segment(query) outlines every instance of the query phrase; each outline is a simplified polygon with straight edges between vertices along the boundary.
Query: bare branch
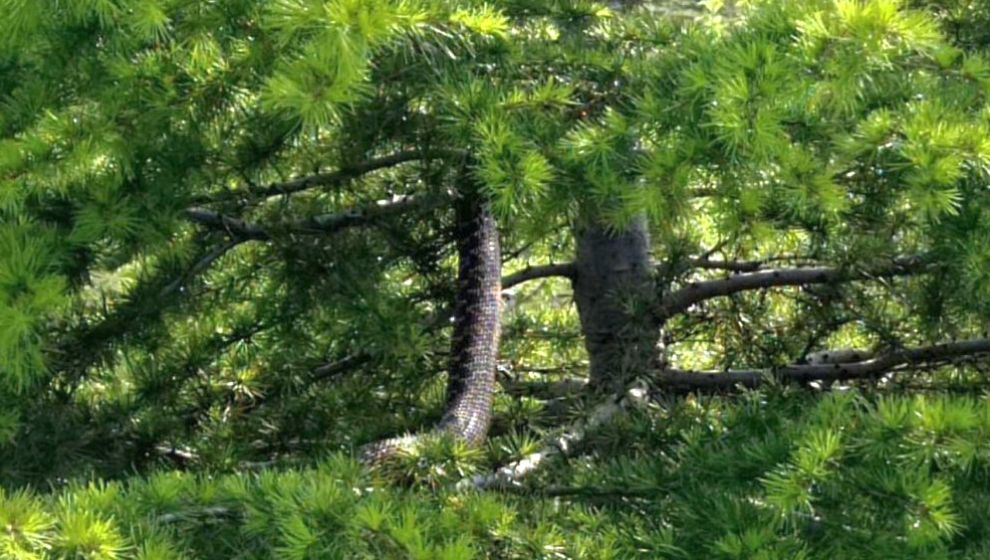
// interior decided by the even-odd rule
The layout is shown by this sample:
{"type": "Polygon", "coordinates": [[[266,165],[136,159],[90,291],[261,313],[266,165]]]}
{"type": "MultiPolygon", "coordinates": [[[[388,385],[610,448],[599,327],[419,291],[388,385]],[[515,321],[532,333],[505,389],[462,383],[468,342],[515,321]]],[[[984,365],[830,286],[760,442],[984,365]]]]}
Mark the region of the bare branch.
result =
{"type": "Polygon", "coordinates": [[[669,495],[671,487],[670,483],[665,485],[645,486],[604,486],[600,487],[590,486],[555,486],[541,487],[511,486],[505,485],[491,488],[500,492],[532,497],[577,499],[595,501],[630,500],[634,499],[647,500],[669,495]]]}
{"type": "Polygon", "coordinates": [[[806,267],[766,270],[738,275],[722,279],[693,282],[663,298],[655,310],[655,315],[662,320],[683,312],[695,304],[713,298],[725,296],[744,291],[786,286],[798,286],[816,284],[823,284],[888,277],[911,275],[923,270],[926,264],[922,259],[914,257],[898,258],[889,264],[868,269],[854,269],[823,267],[806,267]]]}
{"type": "Polygon", "coordinates": [[[735,261],[737,260],[721,260],[703,256],[698,258],[691,258],[687,260],[686,264],[688,268],[708,270],[720,270],[738,273],[756,272],[767,268],[773,263],[788,262],[791,266],[800,265],[808,265],[816,263],[811,257],[791,256],[781,256],[771,257],[764,259],[735,261]]]}
{"type": "Polygon", "coordinates": [[[293,233],[309,233],[322,234],[333,233],[351,227],[367,225],[384,218],[412,211],[424,211],[436,208],[449,201],[443,197],[436,197],[404,195],[398,195],[391,198],[377,201],[369,205],[337,214],[320,215],[288,226],[289,231],[293,233]]]}
{"type": "Polygon", "coordinates": [[[572,452],[573,448],[585,439],[587,433],[607,424],[623,411],[625,400],[617,403],[614,399],[610,399],[594,408],[587,418],[569,427],[547,441],[543,448],[507,465],[502,466],[494,472],[463,479],[456,485],[460,489],[474,489],[481,490],[519,486],[523,479],[535,473],[543,464],[559,456],[567,456],[572,452]]]}
{"type": "Polygon", "coordinates": [[[572,263],[566,263],[564,264],[553,264],[533,266],[529,266],[517,272],[503,278],[502,283],[503,290],[505,290],[527,281],[543,278],[554,277],[564,277],[573,280],[576,275],[576,266],[572,263]]]}
{"type": "Polygon", "coordinates": [[[722,270],[734,272],[755,272],[766,266],[766,262],[757,260],[749,261],[734,261],[714,260],[707,258],[694,258],[687,261],[687,267],[708,270],[722,270]]]}
{"type": "Polygon", "coordinates": [[[155,446],[155,452],[177,465],[181,467],[186,467],[193,463],[199,461],[199,455],[187,448],[178,448],[174,445],[160,444],[155,446]]]}
{"type": "Polygon", "coordinates": [[[869,352],[857,349],[831,349],[808,353],[803,361],[808,364],[816,365],[823,364],[837,364],[865,361],[873,357],[873,352],[869,352]]]}
{"type": "Polygon", "coordinates": [[[931,346],[899,350],[875,355],[865,350],[858,354],[870,358],[857,361],[787,366],[775,369],[733,370],[725,372],[701,372],[670,369],[658,373],[655,378],[660,386],[668,390],[710,390],[729,389],[739,386],[751,388],[759,386],[769,378],[805,384],[814,381],[839,381],[869,378],[896,371],[900,368],[941,365],[960,359],[986,356],[990,351],[990,337],[965,341],[944,343],[931,346]]]}
{"type": "Polygon", "coordinates": [[[235,239],[215,248],[200,259],[184,274],[174,280],[164,287],[159,294],[159,298],[164,298],[179,290],[197,276],[209,269],[215,261],[231,250],[243,241],[239,239],[235,239]]]}
{"type": "Polygon", "coordinates": [[[247,222],[243,220],[200,208],[192,208],[185,212],[186,218],[195,223],[212,229],[224,231],[233,237],[243,240],[270,240],[280,232],[309,235],[332,234],[348,228],[369,225],[381,219],[415,210],[428,210],[439,206],[446,201],[443,197],[433,197],[400,195],[339,213],[321,215],[296,222],[266,226],[247,222]]]}
{"type": "Polygon", "coordinates": [[[588,389],[588,379],[579,377],[567,377],[561,380],[551,381],[511,381],[503,383],[503,390],[506,394],[518,397],[519,396],[533,397],[544,400],[550,400],[576,396],[582,393],[588,389]]]}
{"type": "Polygon", "coordinates": [[[334,378],[341,374],[354,369],[371,361],[372,357],[370,354],[359,353],[346,356],[339,360],[322,365],[313,370],[312,380],[326,380],[334,378]]]}
{"type": "Polygon", "coordinates": [[[232,237],[244,240],[269,240],[272,236],[262,227],[255,224],[248,223],[242,220],[211,211],[199,208],[192,208],[185,211],[185,217],[192,222],[213,229],[227,232],[232,237]]]}
{"type": "Polygon", "coordinates": [[[520,486],[525,478],[537,472],[540,467],[556,457],[568,457],[578,450],[587,435],[609,424],[632,408],[641,408],[647,405],[649,401],[648,391],[640,387],[632,387],[623,396],[610,396],[591,410],[589,414],[577,422],[561,430],[549,438],[541,449],[509,464],[505,465],[493,472],[464,479],[458,482],[457,488],[485,490],[490,489],[503,489],[520,486]]]}
{"type": "MultiPolygon", "coordinates": [[[[248,197],[265,198],[296,193],[317,187],[341,184],[361,176],[375,171],[400,165],[407,162],[449,158],[459,158],[465,155],[464,151],[448,149],[431,149],[427,150],[411,149],[344,167],[336,171],[306,176],[284,182],[274,183],[262,187],[250,188],[244,191],[248,197]]],[[[196,200],[200,204],[228,200],[233,197],[229,195],[213,199],[207,198],[196,200]]]]}

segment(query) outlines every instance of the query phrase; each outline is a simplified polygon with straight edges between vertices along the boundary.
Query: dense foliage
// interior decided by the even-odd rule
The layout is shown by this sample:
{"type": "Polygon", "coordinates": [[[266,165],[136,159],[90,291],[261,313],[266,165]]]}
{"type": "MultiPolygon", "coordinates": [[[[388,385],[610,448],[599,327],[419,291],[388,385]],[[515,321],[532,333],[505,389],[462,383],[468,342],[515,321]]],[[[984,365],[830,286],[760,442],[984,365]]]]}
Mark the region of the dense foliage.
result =
{"type": "MultiPolygon", "coordinates": [[[[404,558],[427,559],[510,558],[708,558],[727,559],[924,558],[984,558],[990,551],[990,523],[986,515],[990,461],[990,403],[985,399],[925,396],[864,398],[851,393],[836,393],[821,399],[777,391],[747,394],[738,399],[689,399],[655,405],[593,435],[586,444],[608,458],[579,460],[543,474],[546,483],[504,494],[402,488],[386,485],[348,457],[334,456],[309,469],[207,477],[169,471],[121,483],[80,483],[43,497],[15,490],[0,495],[0,519],[10,530],[0,535],[0,553],[10,558],[66,557],[71,558],[404,558]]],[[[463,454],[455,462],[465,469],[477,464],[463,454]]]]}
{"type": "Polygon", "coordinates": [[[990,301],[990,7],[961,0],[768,0],[699,6],[658,2],[375,0],[75,0],[0,0],[0,558],[827,558],[983,558],[989,554],[990,401],[982,394],[990,301]],[[505,289],[495,420],[484,448],[433,437],[373,471],[351,459],[357,445],[434,425],[443,413],[456,263],[453,201],[477,184],[500,218],[505,289]],[[590,263],[610,256],[581,249],[588,230],[647,240],[648,287],[606,294],[650,358],[614,375],[622,411],[571,437],[611,397],[581,388],[596,357],[590,313],[569,303],[590,263]],[[525,481],[483,491],[470,481],[563,438],[570,443],[525,481]],[[847,347],[863,353],[849,363],[813,369],[813,356],[847,347]],[[738,392],[699,370],[719,372],[760,389],[738,392]]]}

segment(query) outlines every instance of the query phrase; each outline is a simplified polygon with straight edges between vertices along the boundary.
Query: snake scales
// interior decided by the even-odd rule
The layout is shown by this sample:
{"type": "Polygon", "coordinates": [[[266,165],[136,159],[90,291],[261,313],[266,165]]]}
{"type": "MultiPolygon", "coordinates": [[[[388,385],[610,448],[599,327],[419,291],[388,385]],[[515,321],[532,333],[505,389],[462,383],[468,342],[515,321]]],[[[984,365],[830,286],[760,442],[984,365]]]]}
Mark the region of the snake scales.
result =
{"type": "MultiPolygon", "coordinates": [[[[449,376],[445,413],[433,433],[448,433],[472,446],[484,440],[491,422],[496,380],[495,373],[500,330],[501,266],[500,244],[497,224],[488,201],[479,194],[466,194],[455,201],[455,230],[459,262],[449,367],[449,376]]],[[[365,463],[377,463],[395,455],[400,450],[414,445],[418,435],[386,439],[363,446],[360,456],[365,463]]]]}

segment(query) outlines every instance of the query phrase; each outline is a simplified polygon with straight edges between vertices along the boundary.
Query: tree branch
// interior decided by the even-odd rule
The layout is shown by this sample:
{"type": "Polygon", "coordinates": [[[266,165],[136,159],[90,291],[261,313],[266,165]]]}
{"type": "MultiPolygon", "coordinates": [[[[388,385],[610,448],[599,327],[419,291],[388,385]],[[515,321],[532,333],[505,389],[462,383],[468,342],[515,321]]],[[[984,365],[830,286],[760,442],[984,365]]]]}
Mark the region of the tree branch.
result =
{"type": "MultiPolygon", "coordinates": [[[[965,341],[944,343],[931,346],[898,350],[880,354],[858,361],[786,366],[774,369],[750,370],[732,370],[725,372],[701,372],[670,369],[658,373],[655,379],[662,388],[685,391],[730,389],[737,386],[751,388],[759,386],[769,378],[805,384],[814,381],[839,381],[868,378],[891,372],[903,366],[941,365],[957,359],[990,355],[990,337],[965,341]]],[[[871,351],[861,351],[860,356],[871,356],[871,351]]]]}
{"type": "Polygon", "coordinates": [[[266,229],[256,224],[248,223],[242,220],[211,211],[199,208],[190,208],[185,211],[185,218],[192,222],[216,230],[224,231],[234,238],[241,240],[270,240],[271,236],[266,229]]]}
{"type": "Polygon", "coordinates": [[[786,286],[799,286],[813,284],[823,284],[888,277],[911,275],[923,270],[926,264],[922,259],[914,257],[896,259],[890,264],[863,270],[823,267],[806,267],[768,270],[738,275],[722,279],[693,282],[682,288],[673,292],[661,300],[655,310],[655,316],[662,320],[685,311],[693,305],[712,298],[725,296],[744,291],[786,286]]]}
{"type": "MultiPolygon", "coordinates": [[[[400,195],[361,207],[335,214],[321,215],[301,221],[281,225],[263,226],[201,208],[188,209],[185,213],[186,219],[207,228],[225,232],[234,239],[223,249],[224,253],[241,242],[252,240],[270,241],[281,232],[306,235],[321,235],[332,234],[348,228],[371,225],[380,220],[411,211],[424,211],[444,205],[448,200],[441,196],[422,196],[400,195]]],[[[505,290],[525,282],[541,278],[556,277],[574,278],[577,272],[573,263],[530,266],[503,278],[501,287],[505,290]]]]}
{"type": "Polygon", "coordinates": [[[369,225],[381,219],[415,210],[428,210],[441,205],[445,200],[441,197],[433,197],[400,195],[339,213],[320,215],[296,222],[270,226],[263,226],[201,208],[193,208],[186,210],[185,215],[189,221],[209,228],[226,232],[233,237],[243,240],[270,240],[280,232],[309,235],[332,234],[348,228],[369,225]]]}
{"type": "Polygon", "coordinates": [[[242,242],[235,239],[206,251],[204,246],[198,253],[196,259],[184,270],[173,276],[171,271],[159,271],[163,276],[152,276],[137,285],[128,297],[97,322],[84,322],[64,332],[48,351],[52,359],[53,371],[58,371],[60,376],[72,385],[85,376],[89,366],[107,358],[113,347],[112,341],[140,333],[144,327],[155,324],[162,319],[162,312],[182,298],[183,288],[199,275],[203,274],[222,256],[242,242]]]}
{"type": "MultiPolygon", "coordinates": [[[[317,187],[341,184],[358,177],[378,170],[396,166],[407,162],[460,157],[465,155],[464,151],[449,149],[411,149],[380,157],[341,168],[336,171],[306,176],[284,182],[274,183],[261,187],[251,188],[244,191],[247,196],[261,198],[265,198],[296,193],[317,187]]],[[[196,200],[199,204],[228,200],[239,193],[234,192],[230,195],[213,199],[206,198],[196,200]]]]}
{"type": "Polygon", "coordinates": [[[807,264],[813,259],[795,256],[787,257],[782,256],[758,260],[747,260],[743,261],[723,260],[712,259],[708,257],[691,258],[687,260],[686,265],[690,268],[694,268],[706,270],[721,270],[738,273],[755,272],[765,268],[772,262],[788,261],[792,264],[798,264],[794,261],[802,261],[807,264]]]}
{"type": "Polygon", "coordinates": [[[575,446],[585,439],[587,433],[611,422],[613,418],[622,412],[625,400],[618,402],[610,398],[593,409],[587,418],[569,427],[554,437],[550,438],[540,450],[502,467],[493,472],[479,475],[461,480],[456,486],[460,489],[474,489],[481,490],[519,486],[523,479],[536,472],[543,464],[556,457],[569,455],[575,446]]]}
{"type": "Polygon", "coordinates": [[[200,259],[184,274],[178,277],[163,288],[159,294],[159,298],[164,298],[181,289],[194,278],[204,272],[211,267],[213,263],[229,251],[241,243],[240,239],[235,239],[215,248],[200,259]]]}
{"type": "Polygon", "coordinates": [[[367,225],[381,219],[411,211],[424,211],[436,208],[447,202],[445,197],[436,197],[404,195],[398,195],[387,199],[377,201],[369,205],[336,214],[320,215],[294,224],[290,224],[288,228],[291,233],[310,233],[321,234],[334,233],[346,228],[367,225]]]}
{"type": "Polygon", "coordinates": [[[346,356],[339,360],[321,365],[313,370],[311,380],[314,381],[322,381],[334,378],[341,374],[354,369],[371,361],[372,357],[371,354],[359,353],[346,356]]]}
{"type": "Polygon", "coordinates": [[[461,480],[457,484],[458,489],[474,489],[481,490],[516,487],[520,486],[525,478],[535,473],[543,465],[557,457],[566,457],[574,453],[589,434],[607,425],[625,413],[629,408],[642,408],[649,403],[649,393],[641,387],[632,387],[623,396],[610,396],[592,409],[588,415],[577,422],[563,429],[548,439],[540,450],[502,467],[493,472],[479,475],[461,480]]]}
{"type": "Polygon", "coordinates": [[[503,278],[502,283],[503,290],[508,289],[524,282],[536,279],[552,277],[564,277],[573,280],[576,275],[576,266],[572,263],[566,263],[564,264],[553,264],[533,266],[529,266],[517,272],[503,278]]]}
{"type": "Polygon", "coordinates": [[[764,267],[766,263],[763,261],[730,261],[714,260],[707,258],[696,258],[687,260],[687,266],[691,268],[695,268],[707,270],[722,270],[740,273],[751,272],[755,272],[764,267]]]}

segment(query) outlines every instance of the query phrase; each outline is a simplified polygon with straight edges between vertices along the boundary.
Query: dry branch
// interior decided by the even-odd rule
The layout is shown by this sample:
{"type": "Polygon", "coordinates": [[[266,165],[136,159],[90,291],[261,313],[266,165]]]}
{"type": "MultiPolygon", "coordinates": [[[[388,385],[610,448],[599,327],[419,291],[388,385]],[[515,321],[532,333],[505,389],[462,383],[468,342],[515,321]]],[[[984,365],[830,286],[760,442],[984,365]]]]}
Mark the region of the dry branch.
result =
{"type": "Polygon", "coordinates": [[[874,378],[884,374],[894,372],[901,368],[941,365],[959,359],[983,357],[990,353],[990,337],[964,341],[943,343],[931,346],[906,349],[874,354],[864,350],[861,355],[869,358],[858,361],[801,365],[793,365],[777,368],[742,370],[731,370],[724,372],[704,372],[669,369],[658,373],[654,378],[656,382],[662,389],[678,391],[723,390],[738,387],[755,388],[770,379],[805,384],[815,381],[824,382],[874,378]]]}

